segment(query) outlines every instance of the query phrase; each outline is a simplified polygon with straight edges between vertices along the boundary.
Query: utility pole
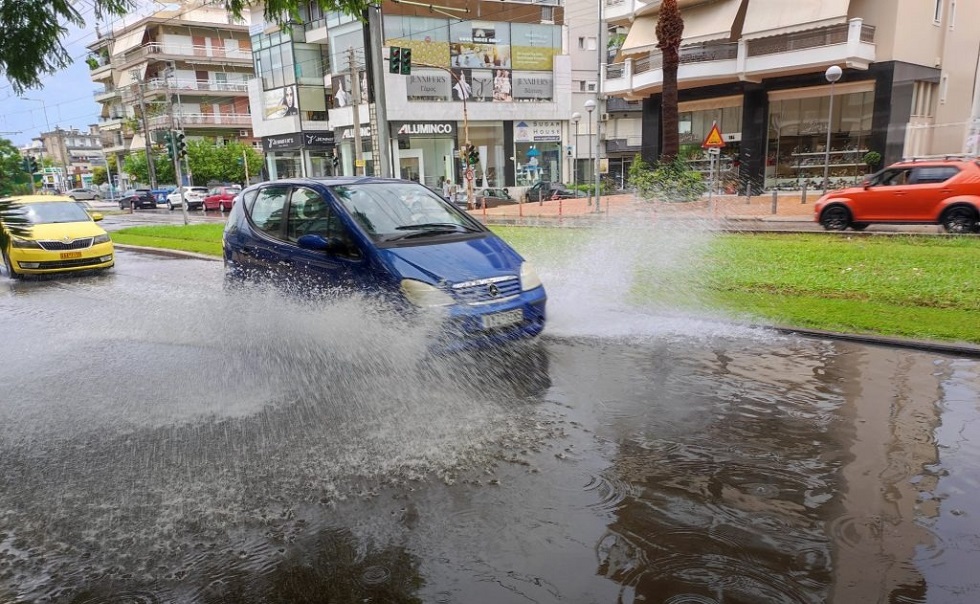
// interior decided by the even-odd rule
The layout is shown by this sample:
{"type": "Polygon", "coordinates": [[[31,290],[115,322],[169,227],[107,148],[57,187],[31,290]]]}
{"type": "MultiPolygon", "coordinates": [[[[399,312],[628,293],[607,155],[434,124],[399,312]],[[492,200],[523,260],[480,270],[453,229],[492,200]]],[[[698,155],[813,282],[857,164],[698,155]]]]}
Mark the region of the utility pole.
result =
{"type": "MultiPolygon", "coordinates": [[[[181,170],[181,159],[178,153],[176,131],[175,127],[176,123],[174,113],[173,96],[168,88],[167,94],[168,104],[168,110],[170,121],[170,130],[168,138],[168,144],[172,154],[175,172],[175,177],[177,181],[177,189],[181,198],[181,209],[185,226],[189,224],[189,220],[187,210],[187,205],[181,170]]],[[[165,75],[169,86],[170,70],[166,70],[165,75]]]]}
{"type": "Polygon", "coordinates": [[[595,185],[595,213],[601,213],[600,189],[601,179],[600,169],[601,159],[601,145],[603,125],[602,116],[606,113],[603,101],[602,86],[604,76],[603,68],[605,60],[606,47],[603,40],[605,25],[603,18],[603,2],[598,2],[597,62],[598,77],[597,82],[596,102],[597,116],[595,150],[596,163],[594,167],[595,185]]]}
{"type": "Polygon", "coordinates": [[[363,155],[359,109],[361,101],[360,72],[357,66],[355,58],[355,49],[352,47],[348,49],[349,57],[349,71],[351,79],[351,89],[353,121],[353,140],[355,157],[354,168],[354,175],[366,175],[366,169],[362,174],[358,174],[358,165],[363,163],[363,155]]]}
{"type": "Polygon", "coordinates": [[[371,115],[376,144],[375,173],[383,178],[390,178],[392,174],[392,160],[390,127],[387,116],[384,60],[382,53],[383,37],[381,19],[381,7],[379,3],[370,5],[365,9],[367,21],[365,44],[368,73],[372,84],[371,93],[368,100],[371,104],[371,115]]]}
{"type": "MultiPolygon", "coordinates": [[[[151,189],[157,189],[157,184],[155,170],[151,148],[150,134],[144,96],[144,83],[140,71],[135,69],[130,72],[137,85],[139,106],[141,111],[143,132],[144,136],[144,145],[151,189]]],[[[173,115],[171,110],[171,119],[172,121],[173,115]]]]}

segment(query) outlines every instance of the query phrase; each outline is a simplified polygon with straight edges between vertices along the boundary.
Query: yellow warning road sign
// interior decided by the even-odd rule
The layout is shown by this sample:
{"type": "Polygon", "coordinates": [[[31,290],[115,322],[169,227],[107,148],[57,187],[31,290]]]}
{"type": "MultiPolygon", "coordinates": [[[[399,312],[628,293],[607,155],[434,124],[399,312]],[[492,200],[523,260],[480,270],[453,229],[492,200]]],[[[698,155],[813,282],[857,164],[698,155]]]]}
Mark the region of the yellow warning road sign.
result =
{"type": "Polygon", "coordinates": [[[716,122],[712,127],[701,146],[706,149],[709,148],[720,148],[725,146],[723,136],[716,122]]]}

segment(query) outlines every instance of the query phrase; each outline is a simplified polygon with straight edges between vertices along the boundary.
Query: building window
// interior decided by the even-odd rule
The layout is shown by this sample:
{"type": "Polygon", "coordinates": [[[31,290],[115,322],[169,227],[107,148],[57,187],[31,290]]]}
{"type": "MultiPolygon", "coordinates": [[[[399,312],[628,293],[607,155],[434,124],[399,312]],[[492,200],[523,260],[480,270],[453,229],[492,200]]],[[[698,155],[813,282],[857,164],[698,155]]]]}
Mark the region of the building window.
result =
{"type": "Polygon", "coordinates": [[[949,19],[949,29],[952,30],[954,29],[954,25],[956,14],[956,0],[951,0],[950,4],[949,19]]]}
{"type": "Polygon", "coordinates": [[[585,42],[585,37],[579,37],[578,40],[578,46],[579,50],[585,50],[586,47],[585,42]]]}
{"type": "Polygon", "coordinates": [[[942,12],[943,4],[944,0],[935,0],[934,17],[934,24],[940,24],[942,19],[942,12]]]}
{"type": "Polygon", "coordinates": [[[597,82],[593,81],[591,81],[586,83],[586,91],[589,92],[595,92],[597,89],[597,82]]]}
{"type": "Polygon", "coordinates": [[[948,75],[944,74],[941,79],[940,87],[940,91],[939,104],[945,104],[946,102],[948,91],[948,75]]]}

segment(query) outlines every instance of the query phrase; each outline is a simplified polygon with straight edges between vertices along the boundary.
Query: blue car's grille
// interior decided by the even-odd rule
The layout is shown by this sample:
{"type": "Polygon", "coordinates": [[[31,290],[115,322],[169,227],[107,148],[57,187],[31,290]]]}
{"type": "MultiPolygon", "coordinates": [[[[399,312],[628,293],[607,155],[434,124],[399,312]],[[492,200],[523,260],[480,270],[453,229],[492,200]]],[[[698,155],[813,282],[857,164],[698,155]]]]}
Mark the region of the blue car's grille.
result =
{"type": "Polygon", "coordinates": [[[89,248],[92,244],[92,237],[87,238],[77,239],[67,243],[63,241],[49,240],[39,240],[38,243],[43,249],[50,251],[76,250],[89,248]]]}
{"type": "Polygon", "coordinates": [[[467,305],[473,305],[496,302],[519,295],[521,291],[520,279],[514,276],[506,276],[467,282],[452,285],[452,294],[459,303],[467,305]]]}

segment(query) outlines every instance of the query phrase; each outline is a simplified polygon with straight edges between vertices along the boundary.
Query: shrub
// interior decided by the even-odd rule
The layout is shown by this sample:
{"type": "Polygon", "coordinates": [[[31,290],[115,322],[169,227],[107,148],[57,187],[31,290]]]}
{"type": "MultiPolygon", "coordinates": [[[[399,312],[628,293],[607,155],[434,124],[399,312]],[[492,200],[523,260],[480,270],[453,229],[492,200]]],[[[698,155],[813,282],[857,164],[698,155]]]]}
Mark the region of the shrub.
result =
{"type": "Polygon", "coordinates": [[[661,161],[655,168],[651,168],[638,154],[630,167],[629,176],[629,181],[638,196],[645,200],[652,201],[679,202],[689,202],[700,198],[707,190],[707,185],[704,181],[701,173],[691,169],[682,159],[676,159],[672,161],[661,161]]]}

